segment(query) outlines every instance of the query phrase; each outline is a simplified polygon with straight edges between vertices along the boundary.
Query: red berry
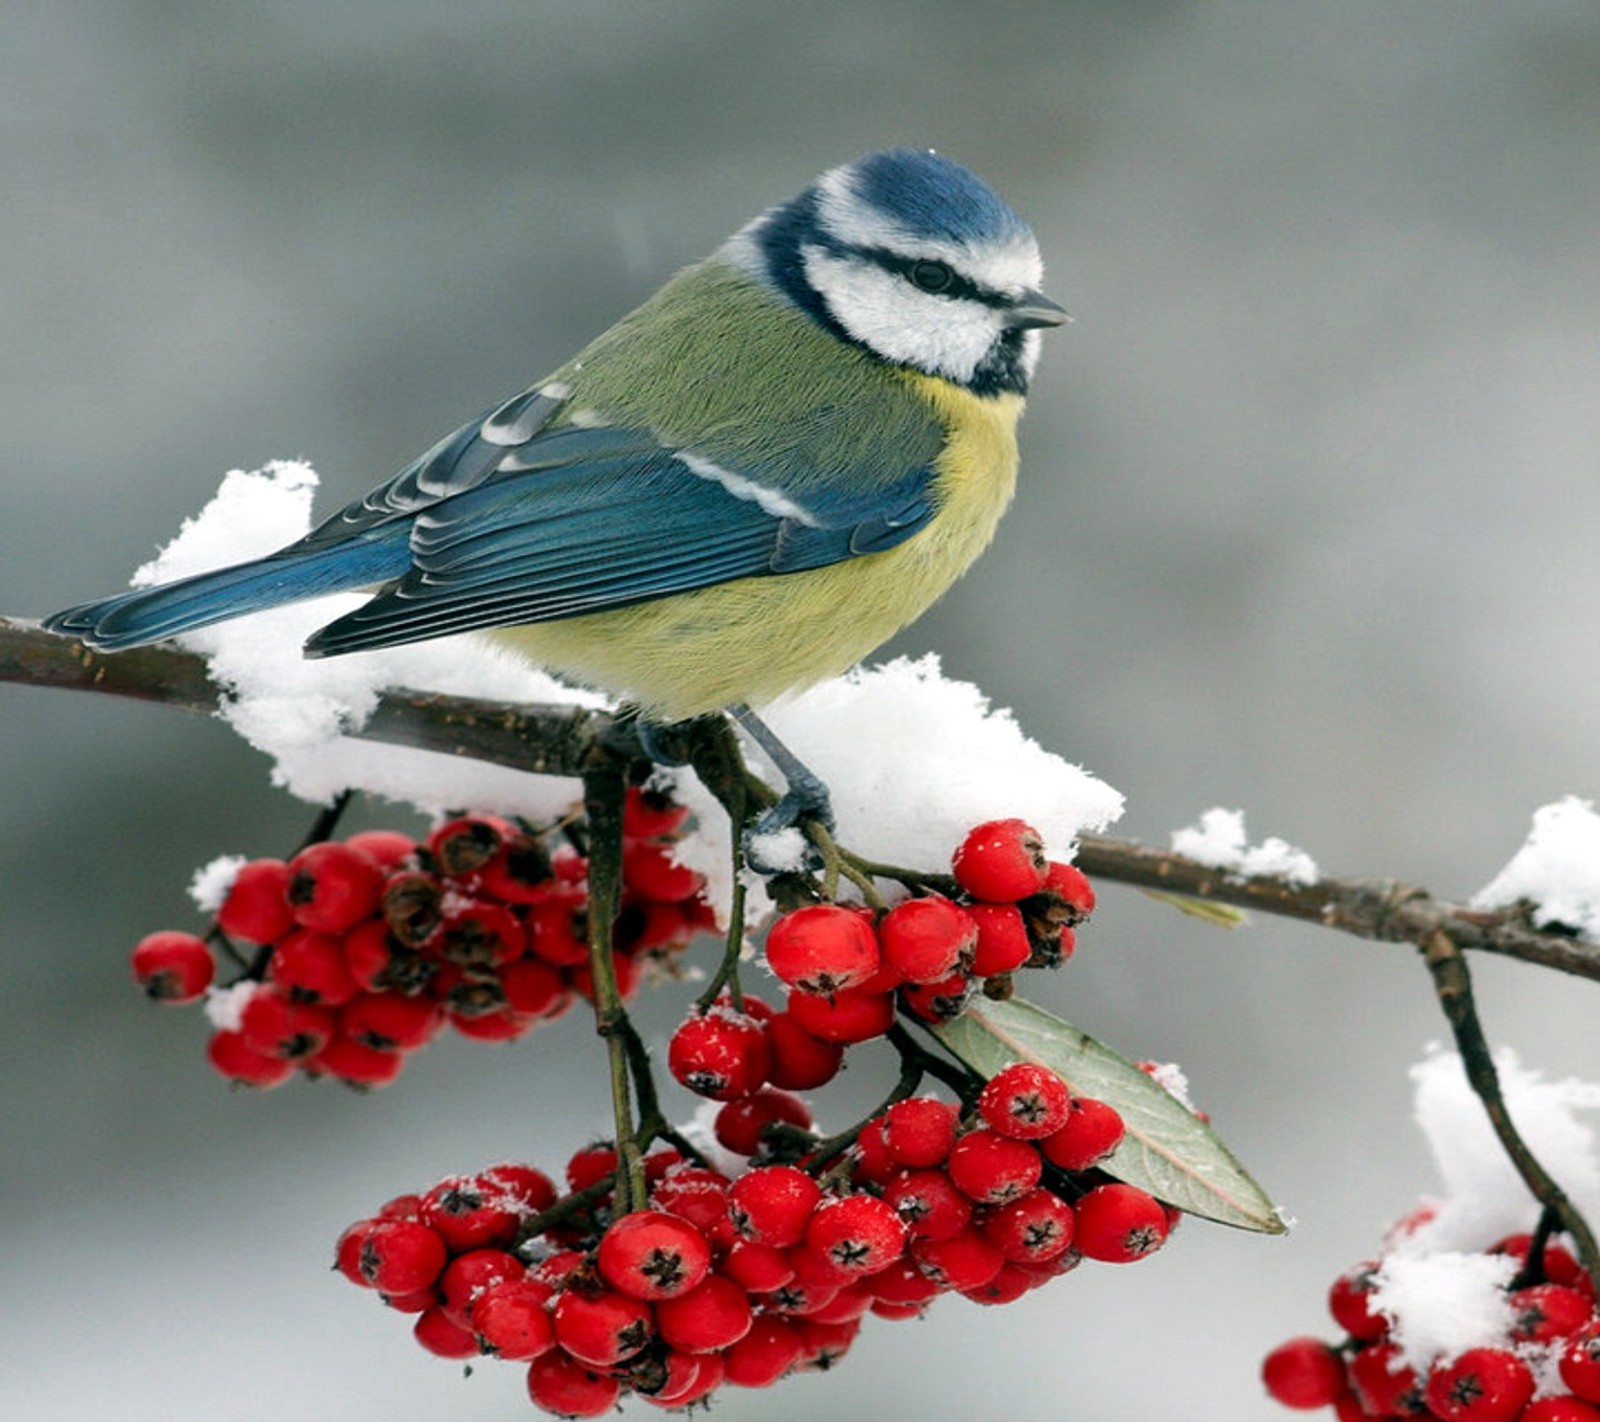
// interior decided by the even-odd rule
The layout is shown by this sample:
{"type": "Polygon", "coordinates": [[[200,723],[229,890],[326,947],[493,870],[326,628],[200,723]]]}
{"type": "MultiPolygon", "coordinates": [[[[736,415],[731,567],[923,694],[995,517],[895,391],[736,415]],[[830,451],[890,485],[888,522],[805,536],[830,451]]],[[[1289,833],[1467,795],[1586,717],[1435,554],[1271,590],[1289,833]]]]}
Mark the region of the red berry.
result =
{"type": "Polygon", "coordinates": [[[976,1228],[969,1226],[947,1238],[938,1240],[923,1239],[914,1241],[910,1247],[910,1255],[924,1275],[944,1289],[959,1292],[982,1288],[996,1277],[1005,1264],[1005,1255],[976,1228]]]}
{"type": "Polygon", "coordinates": [[[288,863],[289,881],[286,896],[296,924],[329,935],[343,933],[377,912],[385,878],[376,861],[360,850],[341,842],[325,841],[306,846],[288,863]]]}
{"type": "Polygon", "coordinates": [[[390,988],[405,990],[421,986],[422,980],[432,973],[432,964],[425,965],[415,952],[405,948],[392,938],[385,919],[371,919],[343,935],[342,950],[347,971],[360,990],[376,993],[390,988]]]}
{"type": "Polygon", "coordinates": [[[210,950],[203,940],[191,934],[170,930],[155,932],[141,939],[132,952],[131,963],[137,981],[150,998],[172,1005],[183,1005],[199,999],[212,982],[215,966],[210,950]]]}
{"type": "Polygon", "coordinates": [[[786,1319],[770,1314],[761,1314],[754,1319],[750,1331],[723,1352],[725,1380],[732,1385],[751,1388],[767,1387],[776,1382],[795,1365],[803,1345],[801,1336],[795,1324],[786,1319]]]}
{"type": "Polygon", "coordinates": [[[1554,1283],[1545,1283],[1511,1291],[1508,1300],[1517,1317],[1510,1336],[1516,1342],[1549,1343],[1572,1335],[1594,1315],[1588,1298],[1578,1290],[1554,1283]]]}
{"type": "Polygon", "coordinates": [[[520,1202],[495,1176],[487,1173],[446,1177],[423,1195],[419,1212],[422,1220],[438,1232],[453,1253],[509,1245],[516,1235],[522,1216],[520,1202]]]}
{"type": "Polygon", "coordinates": [[[1065,1123],[1055,1132],[1038,1143],[1047,1160],[1061,1168],[1073,1172],[1087,1171],[1109,1158],[1124,1137],[1125,1127],[1120,1113],[1108,1103],[1097,1098],[1073,1095],[1065,1123]]]}
{"type": "Polygon", "coordinates": [[[973,976],[985,978],[1011,973],[1024,966],[1033,952],[1023,914],[1014,904],[980,903],[968,904],[967,912],[977,926],[977,934],[970,970],[973,976]]]}
{"type": "Polygon", "coordinates": [[[588,964],[586,893],[579,888],[563,888],[528,909],[526,923],[529,951],[554,966],[571,968],[588,964]]]}
{"type": "Polygon", "coordinates": [[[443,875],[454,878],[464,877],[483,867],[497,854],[504,843],[516,836],[516,828],[498,817],[485,815],[468,815],[447,820],[429,833],[424,842],[426,851],[443,875]]]}
{"type": "Polygon", "coordinates": [[[1308,1410],[1331,1405],[1347,1391],[1344,1364],[1339,1354],[1320,1339],[1309,1337],[1297,1337],[1284,1343],[1267,1355],[1262,1366],[1263,1381],[1270,1396],[1284,1406],[1308,1410]]]}
{"type": "Polygon", "coordinates": [[[825,1042],[842,1046],[866,1041],[885,1035],[894,1024],[895,1002],[893,995],[845,991],[827,997],[798,991],[789,996],[787,1011],[792,1020],[806,1033],[825,1042]]]}
{"type": "Polygon", "coordinates": [[[1362,1349],[1350,1358],[1347,1365],[1347,1378],[1353,1392],[1368,1416],[1379,1418],[1416,1415],[1423,1412],[1423,1381],[1414,1370],[1399,1363],[1399,1348],[1389,1343],[1379,1343],[1362,1349]]]}
{"type": "Polygon", "coordinates": [[[977,981],[960,972],[932,983],[909,985],[901,991],[901,999],[907,1011],[920,1020],[937,1024],[952,1021],[964,1012],[978,986],[977,981]]]}
{"type": "Polygon", "coordinates": [[[669,793],[663,790],[631,786],[627,789],[624,807],[623,833],[630,838],[650,838],[669,834],[681,827],[689,814],[688,808],[673,801],[669,793]]]}
{"type": "Polygon", "coordinates": [[[535,1214],[547,1209],[555,1203],[557,1196],[556,1186],[544,1172],[530,1165],[508,1161],[480,1171],[477,1179],[485,1185],[503,1193],[503,1202],[515,1207],[520,1213],[535,1214]]]}
{"type": "Polygon", "coordinates": [[[822,1192],[815,1180],[797,1167],[786,1165],[757,1167],[737,1178],[727,1190],[727,1200],[735,1228],[741,1237],[775,1249],[784,1249],[797,1244],[805,1237],[808,1223],[822,1199],[822,1192]]]}
{"type": "Polygon", "coordinates": [[[885,1141],[890,1154],[899,1165],[924,1168],[942,1165],[956,1142],[959,1113],[954,1106],[932,1097],[915,1097],[897,1102],[888,1107],[883,1116],[885,1141]]]}
{"type": "Polygon", "coordinates": [[[438,1356],[458,1360],[479,1356],[480,1350],[478,1340],[473,1332],[454,1321],[442,1307],[433,1306],[420,1313],[413,1330],[414,1337],[421,1346],[438,1356]]]}
{"type": "Polygon", "coordinates": [[[239,1030],[249,1046],[261,1054],[297,1061],[309,1058],[322,1051],[334,1034],[336,1019],[331,1009],[313,1004],[293,1001],[268,986],[250,994],[239,1015],[239,1030]]]}
{"type": "Polygon", "coordinates": [[[338,1019],[341,1032],[352,1040],[378,1051],[399,1052],[414,1050],[431,1040],[443,1023],[443,1014],[435,1001],[425,996],[409,996],[395,992],[368,993],[359,995],[340,1009],[338,1019]]]}
{"type": "Polygon", "coordinates": [[[436,1283],[442,1306],[450,1318],[463,1328],[469,1325],[471,1308],[476,1300],[485,1290],[500,1284],[521,1279],[526,1271],[524,1264],[514,1255],[499,1249],[473,1249],[452,1258],[436,1283]]]}
{"type": "Polygon", "coordinates": [[[856,910],[825,904],[804,907],[779,917],[767,936],[766,953],[768,966],[781,980],[804,993],[831,996],[863,983],[877,971],[881,962],[878,940],[866,918],[856,910]]]}
{"type": "Polygon", "coordinates": [[[478,1294],[471,1306],[470,1323],[483,1351],[509,1361],[529,1361],[543,1355],[555,1346],[554,1328],[547,1308],[554,1291],[547,1283],[524,1276],[491,1285],[478,1294]]]}
{"type": "Polygon", "coordinates": [[[754,1317],[746,1290],[730,1278],[713,1274],[706,1277],[699,1285],[677,1297],[664,1300],[656,1305],[656,1323],[661,1337],[669,1346],[691,1353],[707,1352],[728,1347],[749,1333],[754,1317]]]}
{"type": "Polygon", "coordinates": [[[362,1241],[359,1262],[360,1271],[370,1286],[388,1294],[407,1294],[433,1286],[448,1262],[448,1252],[444,1242],[436,1232],[423,1223],[401,1219],[383,1219],[375,1222],[362,1241]]]}
{"type": "Polygon", "coordinates": [[[718,1142],[727,1149],[739,1155],[754,1157],[762,1153],[768,1126],[784,1125],[807,1133],[813,1124],[811,1109],[802,1098],[792,1093],[768,1087],[763,1087],[750,1095],[723,1105],[714,1119],[713,1132],[718,1142]]]}
{"type": "Polygon", "coordinates": [[[724,1367],[721,1353],[689,1354],[674,1351],[669,1353],[664,1361],[666,1380],[657,1392],[642,1391],[636,1386],[635,1391],[653,1404],[664,1408],[687,1411],[690,1405],[707,1397],[724,1381],[724,1367]]]}
{"type": "Polygon", "coordinates": [[[1585,1326],[1570,1338],[1560,1355],[1559,1368],[1561,1379],[1570,1390],[1580,1398],[1592,1402],[1600,1403],[1600,1321],[1585,1326]]]}
{"type": "Polygon", "coordinates": [[[331,934],[301,927],[279,941],[270,958],[267,974],[275,986],[294,1000],[338,1007],[355,997],[359,989],[345,962],[341,940],[331,934]]]}
{"type": "Polygon", "coordinates": [[[444,901],[438,930],[430,941],[430,948],[445,959],[468,968],[491,968],[509,964],[521,956],[526,946],[523,923],[504,905],[487,900],[450,896],[444,901]]]}
{"type": "Polygon", "coordinates": [[[1371,1304],[1376,1285],[1376,1275],[1382,1261],[1369,1260],[1353,1266],[1338,1278],[1331,1287],[1328,1300],[1329,1310],[1335,1322],[1353,1339],[1364,1342],[1379,1340],[1387,1334],[1390,1324],[1386,1317],[1372,1308],[1371,1304]]]}
{"type": "Polygon", "coordinates": [[[240,1032],[233,1030],[219,1030],[212,1035],[207,1044],[207,1057],[214,1069],[234,1083],[261,1089],[270,1089],[286,1081],[294,1072],[294,1064],[280,1057],[266,1055],[249,1046],[240,1032]]]}
{"type": "Polygon", "coordinates": [[[1073,1242],[1075,1219],[1071,1206],[1046,1189],[1036,1189],[1012,1202],[993,1209],[981,1226],[984,1236],[1001,1250],[1008,1261],[1027,1264],[1045,1263],[1061,1255],[1073,1242]]]}
{"type": "Polygon", "coordinates": [[[687,1220],[711,1240],[720,1240],[731,1227],[729,1220],[729,1181],[715,1170],[689,1165],[677,1165],[666,1172],[650,1193],[654,1207],[687,1220]]]}
{"type": "Polygon", "coordinates": [[[1427,1405],[1442,1422],[1514,1422],[1533,1395],[1536,1383],[1526,1363],[1507,1349],[1480,1347],[1467,1350],[1452,1360],[1436,1364],[1430,1372],[1424,1392],[1427,1405]]]}
{"type": "Polygon", "coordinates": [[[884,1186],[901,1168],[888,1149],[884,1118],[880,1116],[868,1122],[859,1133],[852,1152],[854,1162],[851,1173],[853,1181],[859,1185],[878,1187],[884,1186]]]}
{"type": "Polygon", "coordinates": [[[621,1394],[621,1383],[617,1378],[593,1370],[577,1360],[557,1350],[552,1350],[533,1360],[529,1366],[527,1385],[530,1398],[539,1409],[566,1418],[590,1418],[602,1416],[615,1408],[621,1394]]]}
{"type": "Polygon", "coordinates": [[[1016,1062],[1001,1069],[986,1084],[979,1098],[978,1109],[986,1123],[999,1134],[1021,1140],[1037,1140],[1052,1135],[1067,1122],[1070,1111],[1071,1094],[1065,1082],[1055,1073],[1034,1063],[1016,1062]]]}
{"type": "Polygon", "coordinates": [[[613,1222],[602,1237],[597,1252],[597,1265],[601,1276],[613,1288],[633,1298],[651,1301],[674,1298],[695,1288],[705,1279],[711,1264],[711,1248],[703,1234],[681,1218],[658,1210],[633,1211],[613,1222]]]}
{"type": "Polygon", "coordinates": [[[400,870],[389,875],[383,885],[380,902],[382,917],[389,931],[400,944],[409,948],[420,948],[429,942],[439,925],[442,910],[443,886],[437,876],[418,870],[400,870]]]}
{"type": "Polygon", "coordinates": [[[883,1199],[892,1206],[906,1223],[909,1239],[946,1239],[966,1228],[973,1216],[973,1204],[953,1183],[944,1171],[936,1169],[905,1170],[893,1177],[884,1188],[883,1199]]]}
{"type": "Polygon", "coordinates": [[[977,924],[964,909],[947,899],[936,895],[904,901],[888,912],[879,925],[878,936],[883,960],[905,983],[936,983],[969,968],[977,936],[977,924]]]}
{"type": "Polygon", "coordinates": [[[404,1065],[404,1057],[397,1052],[380,1051],[337,1032],[317,1056],[305,1064],[308,1071],[333,1076],[356,1088],[369,1088],[387,1085],[398,1076],[404,1065]]]}
{"type": "Polygon", "coordinates": [[[1569,1395],[1546,1397],[1532,1402],[1521,1415],[1517,1422],[1600,1422],[1600,1408],[1569,1395]]]}
{"type": "Polygon", "coordinates": [[[1047,866],[1041,838],[1037,831],[1020,819],[1004,819],[982,823],[971,830],[955,852],[952,862],[953,873],[964,890],[975,898],[1003,902],[1012,902],[1036,893],[1044,886],[1047,866]]]}
{"type": "Polygon", "coordinates": [[[751,1294],[774,1292],[795,1277],[795,1269],[781,1250],[741,1237],[735,1241],[720,1260],[719,1269],[751,1294]]]}
{"type": "Polygon", "coordinates": [[[772,1085],[788,1090],[805,1091],[824,1085],[836,1076],[843,1063],[844,1047],[841,1043],[826,1042],[805,1031],[790,1012],[775,1014],[762,1023],[770,1054],[768,1078],[772,1085]]]}
{"type": "Polygon", "coordinates": [[[676,903],[689,899],[705,886],[704,876],[678,862],[670,846],[654,840],[628,839],[623,844],[623,880],[625,887],[642,898],[659,902],[676,903]]]}
{"type": "Polygon", "coordinates": [[[858,1194],[838,1199],[827,1199],[816,1209],[807,1225],[805,1239],[807,1247],[820,1253],[837,1269],[852,1276],[867,1275],[885,1267],[905,1251],[906,1226],[891,1204],[872,1195],[858,1194]]]}
{"type": "Polygon", "coordinates": [[[668,1066],[674,1077],[688,1089],[714,1100],[726,1101],[748,1096],[764,1083],[770,1061],[766,1036],[757,1019],[724,1006],[714,1005],[704,1015],[689,1015],[673,1034],[668,1048],[668,1066]]]}
{"type": "Polygon", "coordinates": [[[351,834],[345,839],[346,845],[367,855],[387,874],[404,865],[417,850],[417,842],[413,837],[396,830],[374,829],[351,834]]]}
{"type": "Polygon", "coordinates": [[[648,1344],[653,1333],[653,1313],[646,1302],[615,1291],[603,1289],[589,1290],[569,1288],[558,1296],[552,1311],[556,1339],[561,1348],[575,1359],[591,1367],[607,1369],[637,1353],[648,1344]]]}
{"type": "Polygon", "coordinates": [[[544,1019],[558,1015],[572,999],[564,980],[557,968],[530,954],[502,969],[500,978],[508,1009],[519,1015],[544,1019]]]}
{"type": "Polygon", "coordinates": [[[477,892],[508,904],[526,905],[536,902],[546,895],[553,878],[551,859],[543,839],[535,834],[520,832],[503,844],[494,857],[475,872],[474,879],[477,892]]]}
{"type": "Polygon", "coordinates": [[[797,1324],[802,1340],[802,1350],[796,1364],[798,1370],[827,1371],[841,1360],[860,1331],[859,1319],[866,1311],[871,1298],[863,1291],[845,1291],[845,1293],[859,1293],[860,1297],[850,1305],[854,1310],[847,1319],[832,1317],[841,1307],[839,1300],[822,1312],[802,1318],[797,1324]]]}
{"type": "Polygon", "coordinates": [[[1085,1257],[1111,1263],[1135,1262],[1159,1248],[1170,1232],[1170,1222],[1160,1203],[1141,1188],[1118,1182],[1095,1187],[1078,1200],[1074,1206],[1075,1222],[1074,1247],[1085,1257]]]}
{"type": "Polygon", "coordinates": [[[218,925],[226,934],[260,944],[275,942],[295,928],[295,920],[287,897],[290,879],[289,864],[277,859],[257,859],[240,866],[217,914],[218,925]]]}
{"type": "Polygon", "coordinates": [[[953,1182],[969,1198],[981,1204],[1003,1204],[1021,1197],[1037,1186],[1042,1175],[1042,1161],[1037,1149],[1029,1143],[1003,1136],[991,1130],[979,1129],[962,1137],[952,1149],[946,1168],[953,1182]]]}
{"type": "Polygon", "coordinates": [[[1087,877],[1073,865],[1053,861],[1048,864],[1045,881],[1037,897],[1043,900],[1047,916],[1070,928],[1090,916],[1095,906],[1095,893],[1087,877]]]}
{"type": "Polygon", "coordinates": [[[893,1305],[922,1306],[942,1292],[942,1286],[921,1268],[915,1257],[920,1244],[914,1240],[908,1245],[908,1254],[865,1280],[864,1285],[876,1300],[893,1305]]]}

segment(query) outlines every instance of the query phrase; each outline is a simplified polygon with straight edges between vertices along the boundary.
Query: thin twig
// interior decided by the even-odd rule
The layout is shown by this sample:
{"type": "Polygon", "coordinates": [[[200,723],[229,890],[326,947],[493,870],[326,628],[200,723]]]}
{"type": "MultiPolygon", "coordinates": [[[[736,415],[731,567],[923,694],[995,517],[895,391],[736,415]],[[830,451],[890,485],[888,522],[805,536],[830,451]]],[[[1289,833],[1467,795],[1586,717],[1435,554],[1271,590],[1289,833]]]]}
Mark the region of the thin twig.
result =
{"type": "Polygon", "coordinates": [[[1504,1100],[1493,1058],[1476,1010],[1468,967],[1460,948],[1442,931],[1424,946],[1423,953],[1434,980],[1436,993],[1452,1030],[1471,1088],[1482,1102],[1496,1136],[1531,1193],[1572,1237],[1579,1260],[1589,1277],[1600,1287],[1600,1249],[1586,1221],[1534,1154],[1513,1123],[1504,1100]]]}
{"type": "Polygon", "coordinates": [[[607,1044],[618,1163],[618,1213],[625,1213],[643,1206],[645,1189],[642,1155],[633,1120],[627,1036],[630,1028],[617,983],[613,958],[614,927],[620,903],[623,804],[626,784],[621,762],[598,757],[583,775],[585,807],[591,832],[589,867],[589,960],[596,1030],[607,1044]]]}

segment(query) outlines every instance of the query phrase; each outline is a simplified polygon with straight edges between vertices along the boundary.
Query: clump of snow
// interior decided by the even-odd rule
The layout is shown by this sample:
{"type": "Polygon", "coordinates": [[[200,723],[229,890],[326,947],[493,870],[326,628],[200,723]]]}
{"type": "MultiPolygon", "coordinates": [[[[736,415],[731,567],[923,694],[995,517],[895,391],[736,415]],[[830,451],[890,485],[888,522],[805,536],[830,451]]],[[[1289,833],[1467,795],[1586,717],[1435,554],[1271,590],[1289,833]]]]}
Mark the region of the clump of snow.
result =
{"type": "Polygon", "coordinates": [[[1172,833],[1172,850],[1203,865],[1247,877],[1277,877],[1294,887],[1306,887],[1317,882],[1319,875],[1317,865],[1310,855],[1277,837],[1270,837],[1257,846],[1251,847],[1247,838],[1243,811],[1216,807],[1203,812],[1198,824],[1172,833]]]}
{"type": "Polygon", "coordinates": [[[994,707],[976,685],[946,678],[935,654],[852,670],[762,711],[764,721],[831,788],[839,842],[865,851],[878,861],[947,872],[953,853],[972,826],[993,818],[1020,816],[1039,830],[1050,857],[1069,860],[1079,834],[1103,830],[1122,814],[1122,794],[1088,772],[1047,751],[1025,735],[1009,709],[994,707]]]}
{"type": "Polygon", "coordinates": [[[1515,1316],[1504,1289],[1518,1269],[1518,1261],[1510,1256],[1448,1251],[1424,1255],[1401,1253],[1386,1257],[1374,1278],[1373,1306],[1398,1321],[1391,1336],[1399,1348],[1399,1361],[1422,1372],[1438,1357],[1452,1357],[1471,1347],[1508,1345],[1515,1316]]]}
{"type": "Polygon", "coordinates": [[[239,870],[246,861],[243,855],[223,855],[214,859],[194,872],[188,890],[189,895],[201,913],[210,915],[217,913],[231,888],[239,870]]]}
{"type": "MultiPolygon", "coordinates": [[[[310,661],[301,655],[302,642],[317,628],[366,601],[362,594],[340,594],[241,617],[180,636],[179,643],[206,657],[211,677],[231,692],[220,713],[248,742],[274,759],[273,781],[301,799],[322,804],[351,786],[435,814],[459,806],[538,819],[555,818],[578,796],[576,781],[530,774],[444,754],[359,740],[346,733],[366,723],[385,688],[402,687],[510,701],[605,706],[605,698],[565,686],[484,638],[462,636],[346,657],[310,661]]],[[[275,462],[256,472],[231,471],[215,496],[133,580],[136,585],[150,585],[261,556],[308,532],[317,475],[304,463],[275,462]]]]}
{"type": "MultiPolygon", "coordinates": [[[[1506,1235],[1530,1231],[1540,1209],[1495,1137],[1481,1102],[1471,1091],[1460,1057],[1435,1047],[1413,1070],[1416,1118],[1431,1148],[1444,1189],[1388,1240],[1372,1303],[1394,1321],[1391,1335],[1405,1364],[1419,1370],[1474,1346],[1509,1346],[1513,1315],[1503,1290],[1518,1268],[1514,1258],[1483,1253],[1506,1235]]],[[[1596,1157],[1594,1132],[1578,1113],[1600,1107],[1600,1085],[1575,1080],[1549,1081],[1521,1065],[1514,1052],[1503,1048],[1494,1058],[1508,1111],[1527,1143],[1580,1210],[1591,1218],[1600,1203],[1600,1160],[1596,1157]]],[[[1544,1361],[1527,1344],[1514,1345],[1534,1365],[1544,1361]]]]}
{"type": "Polygon", "coordinates": [[[1600,944],[1600,821],[1592,802],[1571,795],[1535,811],[1526,843],[1492,881],[1472,898],[1472,907],[1488,909],[1508,906],[1524,899],[1534,904],[1532,920],[1537,928],[1558,924],[1573,930],[1585,941],[1600,944]]]}
{"type": "MultiPolygon", "coordinates": [[[[1401,1248],[1423,1252],[1482,1249],[1503,1236],[1528,1229],[1538,1208],[1494,1133],[1482,1104],[1470,1089],[1459,1055],[1436,1048],[1411,1071],[1415,1085],[1414,1112],[1435,1160],[1444,1188],[1430,1217],[1400,1243],[1401,1248]]],[[[1522,1065],[1515,1051],[1502,1047],[1494,1058],[1510,1117],[1532,1151],[1583,1213],[1593,1217],[1600,1211],[1600,1160],[1596,1154],[1595,1132],[1579,1113],[1600,1109],[1600,1085],[1571,1078],[1551,1081],[1522,1065]]]]}
{"type": "Polygon", "coordinates": [[[244,1008],[254,994],[262,990],[262,985],[250,979],[245,979],[229,987],[211,987],[207,989],[203,1004],[203,1010],[212,1027],[219,1031],[235,1031],[239,1029],[244,1008]]]}
{"type": "Polygon", "coordinates": [[[1171,1095],[1192,1114],[1198,1114],[1198,1109],[1193,1101],[1187,1076],[1180,1064],[1173,1062],[1150,1064],[1146,1069],[1148,1076],[1171,1095]]]}

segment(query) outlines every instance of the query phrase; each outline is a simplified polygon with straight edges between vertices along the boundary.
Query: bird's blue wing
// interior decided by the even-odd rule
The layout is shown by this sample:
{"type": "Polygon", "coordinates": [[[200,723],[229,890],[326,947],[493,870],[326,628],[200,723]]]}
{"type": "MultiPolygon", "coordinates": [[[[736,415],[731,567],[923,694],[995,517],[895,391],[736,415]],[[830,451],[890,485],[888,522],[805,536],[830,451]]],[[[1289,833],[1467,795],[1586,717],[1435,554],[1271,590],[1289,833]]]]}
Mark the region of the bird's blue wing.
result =
{"type": "Polygon", "coordinates": [[[306,644],[309,655],[334,655],[488,627],[553,620],[603,611],[740,578],[803,571],[892,547],[921,528],[932,515],[931,469],[923,465],[861,488],[812,480],[801,494],[787,493],[771,470],[726,467],[692,449],[669,447],[648,429],[566,426],[538,431],[479,475],[473,485],[428,502],[413,514],[403,511],[404,490],[386,497],[391,512],[369,499],[374,517],[410,517],[410,570],[363,607],[322,629],[306,644]]]}
{"type": "Polygon", "coordinates": [[[561,410],[566,394],[560,387],[538,386],[527,389],[445,438],[392,478],[325,520],[292,547],[309,550],[336,545],[452,496],[475,488],[493,476],[509,452],[533,440],[561,410]]]}

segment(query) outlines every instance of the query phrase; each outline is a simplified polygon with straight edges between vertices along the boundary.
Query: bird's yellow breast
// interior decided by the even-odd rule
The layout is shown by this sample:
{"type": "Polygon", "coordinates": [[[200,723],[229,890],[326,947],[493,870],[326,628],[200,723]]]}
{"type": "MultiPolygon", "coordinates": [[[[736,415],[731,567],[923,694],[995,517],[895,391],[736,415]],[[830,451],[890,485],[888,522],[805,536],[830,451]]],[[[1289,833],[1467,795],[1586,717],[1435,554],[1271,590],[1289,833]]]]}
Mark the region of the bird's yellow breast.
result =
{"type": "Polygon", "coordinates": [[[686,719],[742,702],[757,706],[845,671],[926,610],[987,547],[1014,493],[1017,470],[1016,426],[1024,401],[1014,393],[983,398],[938,377],[901,372],[916,394],[931,405],[946,434],[934,466],[934,516],[923,529],[891,549],[804,572],[739,579],[675,597],[561,621],[504,629],[495,634],[537,662],[585,683],[627,696],[657,720],[686,719]]]}

